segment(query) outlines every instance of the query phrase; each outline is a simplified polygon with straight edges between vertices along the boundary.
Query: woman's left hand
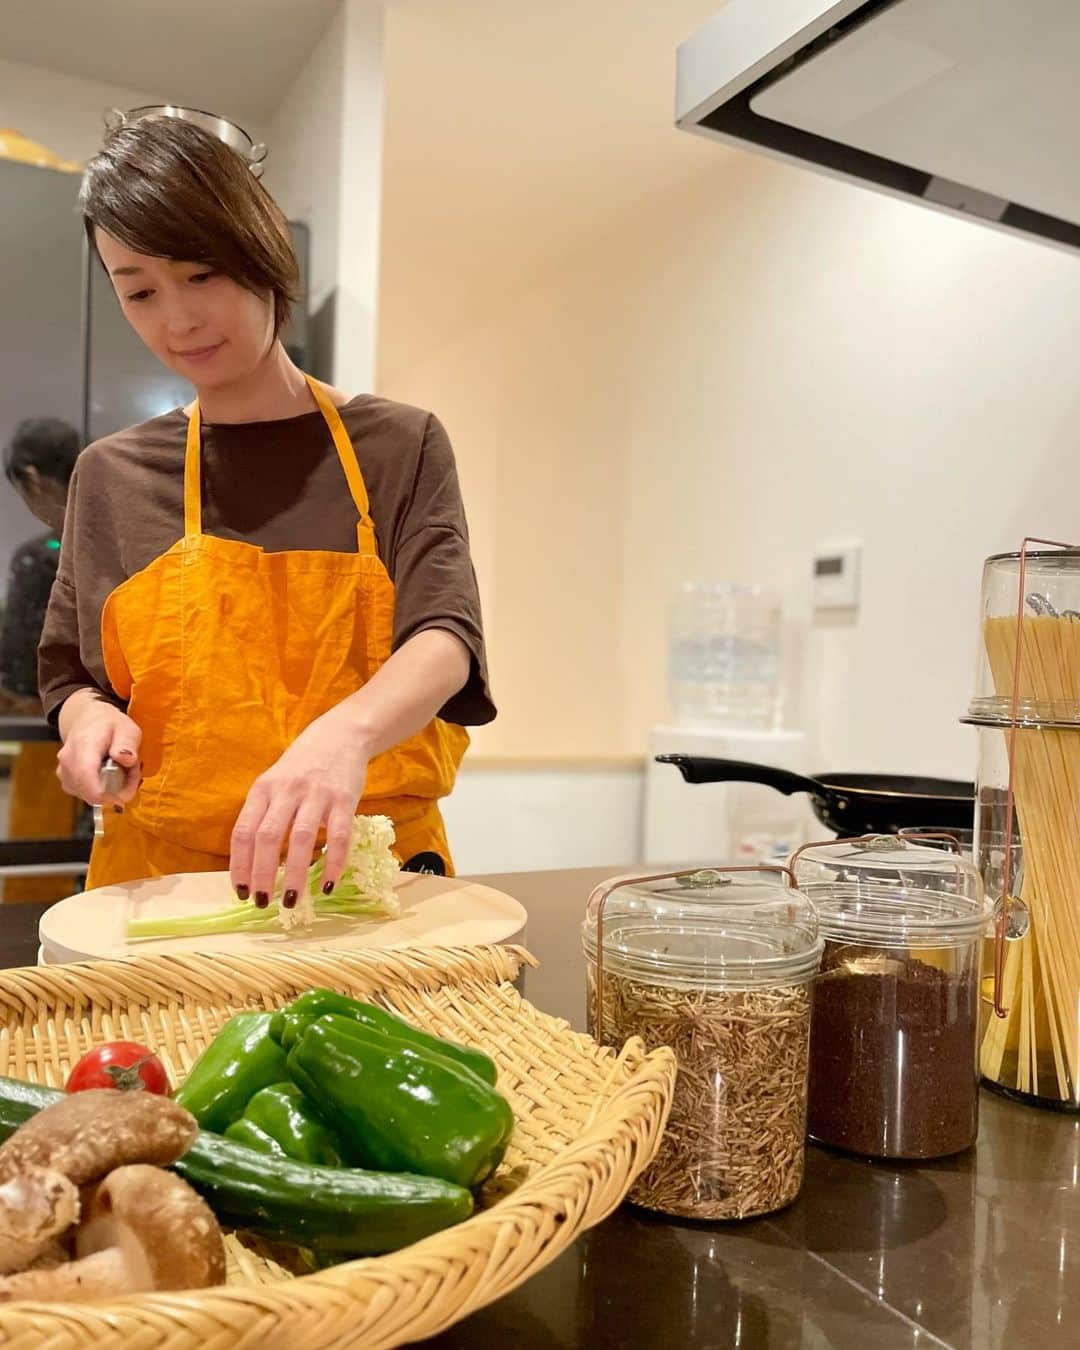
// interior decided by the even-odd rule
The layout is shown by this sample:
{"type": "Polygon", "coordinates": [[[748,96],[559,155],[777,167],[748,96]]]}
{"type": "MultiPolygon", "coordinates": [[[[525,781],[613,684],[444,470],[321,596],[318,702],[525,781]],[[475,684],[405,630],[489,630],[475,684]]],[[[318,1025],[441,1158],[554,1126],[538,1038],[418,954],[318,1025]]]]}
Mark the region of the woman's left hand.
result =
{"type": "Polygon", "coordinates": [[[337,708],[312,722],[267,771],[253,783],[231,836],[230,878],[241,900],[253,893],[260,908],[270,902],[286,837],[288,844],[281,904],[291,909],[304,886],[320,830],[326,828],[325,892],[330,893],[344,868],[356,809],[364,790],[370,754],[337,708]]]}

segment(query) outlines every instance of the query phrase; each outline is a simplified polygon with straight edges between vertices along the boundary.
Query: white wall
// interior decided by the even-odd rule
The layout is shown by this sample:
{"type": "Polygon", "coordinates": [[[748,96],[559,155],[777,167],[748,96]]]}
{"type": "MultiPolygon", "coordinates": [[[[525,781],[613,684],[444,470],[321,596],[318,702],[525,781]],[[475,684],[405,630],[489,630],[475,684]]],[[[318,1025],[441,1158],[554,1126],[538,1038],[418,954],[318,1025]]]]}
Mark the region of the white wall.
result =
{"type": "Polygon", "coordinates": [[[344,0],[300,74],[285,93],[267,129],[268,156],[265,183],[290,218],[306,222],[311,232],[311,271],[309,299],[317,373],[355,394],[372,389],[374,382],[374,338],[377,304],[382,122],[382,5],[375,0],[344,0]]]}
{"type": "Polygon", "coordinates": [[[335,322],[335,382],[352,394],[369,391],[374,387],[383,129],[383,6],[380,0],[344,0],[342,7],[344,70],[340,172],[341,181],[338,286],[335,322]]]}
{"type": "Polygon", "coordinates": [[[104,114],[112,107],[127,108],[160,101],[163,94],[75,77],[32,65],[0,59],[0,125],[17,129],[29,138],[43,144],[63,159],[83,162],[92,156],[100,146],[104,131],[104,114]]]}
{"type": "Polygon", "coordinates": [[[609,865],[614,870],[635,864],[642,856],[643,767],[639,761],[563,764],[538,762],[501,764],[466,759],[453,793],[442,806],[457,873],[467,874],[609,865]]]}
{"type": "MultiPolygon", "coordinates": [[[[816,543],[850,537],[865,541],[862,606],[854,623],[809,626],[806,649],[809,679],[802,712],[822,767],[971,775],[975,736],[956,722],[973,690],[979,575],[986,554],[1018,546],[1025,531],[1065,539],[1080,538],[1080,392],[1075,377],[1080,258],[756,157],[740,154],[636,237],[616,265],[634,296],[633,365],[624,373],[635,396],[623,541],[622,632],[625,661],[646,641],[660,642],[666,588],[682,574],[716,570],[780,586],[796,622],[811,625],[809,567],[816,543]],[[636,546],[651,522],[659,522],[659,555],[648,564],[636,546]],[[667,468],[658,473],[656,446],[668,441],[667,468]]],[[[625,729],[629,738],[663,700],[661,670],[653,663],[629,681],[625,729]]]]}
{"type": "Polygon", "coordinates": [[[648,725],[665,717],[665,609],[672,586],[685,577],[729,577],[779,585],[805,656],[806,680],[798,710],[818,768],[971,774],[973,735],[956,722],[971,692],[980,564],[990,551],[1017,546],[1024,531],[1065,539],[1080,537],[1080,389],[1076,377],[1080,258],[750,155],[708,148],[698,181],[643,201],[620,229],[561,258],[515,293],[489,297],[490,318],[431,350],[417,321],[412,369],[398,372],[387,392],[436,407],[455,433],[475,534],[484,542],[491,665],[502,717],[476,738],[485,753],[601,753],[642,750],[648,725]],[[865,543],[862,609],[853,622],[811,626],[809,567],[816,543],[854,537],[865,543]]]}
{"type": "Polygon", "coordinates": [[[341,200],[342,108],[344,93],[344,13],[340,8],[296,79],[286,91],[266,130],[269,152],[263,181],[290,219],[304,222],[310,230],[311,252],[307,303],[312,327],[313,374],[332,379],[334,358],[334,321],[338,283],[341,200]]]}

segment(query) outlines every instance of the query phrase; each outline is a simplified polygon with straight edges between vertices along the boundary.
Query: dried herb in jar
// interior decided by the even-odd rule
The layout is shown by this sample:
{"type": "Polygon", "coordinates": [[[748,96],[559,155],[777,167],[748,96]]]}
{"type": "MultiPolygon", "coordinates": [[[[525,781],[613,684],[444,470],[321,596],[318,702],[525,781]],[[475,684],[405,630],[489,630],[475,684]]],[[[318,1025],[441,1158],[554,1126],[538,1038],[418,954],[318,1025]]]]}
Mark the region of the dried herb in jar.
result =
{"type": "Polygon", "coordinates": [[[902,949],[875,949],[827,941],[820,975],[814,983],[809,1096],[809,1134],[816,1141],[868,1156],[899,1158],[933,1158],[961,1151],[973,1142],[977,1131],[976,1039],[978,995],[975,969],[945,970],[902,949]]]}
{"type": "MultiPolygon", "coordinates": [[[[748,990],[683,989],[638,981],[616,973],[604,972],[604,1038],[615,1046],[632,1036],[640,1036],[649,1048],[668,1045],[677,1053],[678,1069],[672,1108],[660,1152],[629,1194],[633,1202],[668,1214],[699,1219],[736,1219],[777,1210],[795,1199],[802,1185],[805,1156],[806,1086],[810,1009],[806,984],[748,990]]],[[[594,972],[590,969],[590,1020],[594,1003],[594,972]]]]}

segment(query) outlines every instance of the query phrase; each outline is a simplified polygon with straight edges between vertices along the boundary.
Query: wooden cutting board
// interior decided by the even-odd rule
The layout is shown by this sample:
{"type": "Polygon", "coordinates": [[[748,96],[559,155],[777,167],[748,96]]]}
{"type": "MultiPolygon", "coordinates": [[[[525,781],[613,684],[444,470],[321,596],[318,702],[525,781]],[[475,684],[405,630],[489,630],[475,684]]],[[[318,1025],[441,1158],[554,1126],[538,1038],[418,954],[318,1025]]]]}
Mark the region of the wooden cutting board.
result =
{"type": "Polygon", "coordinates": [[[310,931],[287,933],[283,930],[130,941],[124,936],[129,919],[210,913],[237,903],[226,872],[182,874],[99,888],[60,901],[45,912],[39,924],[42,963],[49,964],[157,953],[212,952],[243,954],[398,945],[469,945],[522,940],[527,913],[515,899],[493,888],[463,880],[401,872],[395,884],[402,911],[396,919],[377,921],[338,916],[318,921],[310,931]]]}

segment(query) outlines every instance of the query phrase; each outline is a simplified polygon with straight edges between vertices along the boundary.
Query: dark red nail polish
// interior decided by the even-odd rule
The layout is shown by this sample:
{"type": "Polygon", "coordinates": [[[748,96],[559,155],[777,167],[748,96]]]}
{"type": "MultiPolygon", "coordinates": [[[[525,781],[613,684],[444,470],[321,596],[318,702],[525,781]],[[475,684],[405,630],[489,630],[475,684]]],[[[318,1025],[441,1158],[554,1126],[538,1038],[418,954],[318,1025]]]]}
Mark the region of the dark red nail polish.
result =
{"type": "Polygon", "coordinates": [[[290,889],[285,892],[283,898],[283,906],[287,909],[291,909],[296,905],[298,897],[298,891],[290,889]]]}
{"type": "Polygon", "coordinates": [[[324,895],[329,896],[333,892],[335,885],[334,881],[327,881],[322,888],[324,895]]]}
{"type": "Polygon", "coordinates": [[[241,884],[236,887],[236,894],[241,901],[247,901],[250,896],[250,889],[248,885],[245,884],[241,884]]]}
{"type": "Polygon", "coordinates": [[[257,907],[262,908],[268,907],[269,901],[269,897],[268,893],[259,891],[255,895],[255,902],[257,907]]]}

